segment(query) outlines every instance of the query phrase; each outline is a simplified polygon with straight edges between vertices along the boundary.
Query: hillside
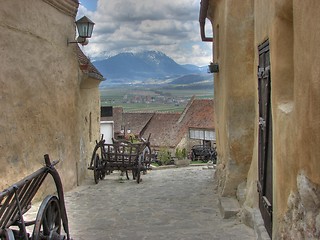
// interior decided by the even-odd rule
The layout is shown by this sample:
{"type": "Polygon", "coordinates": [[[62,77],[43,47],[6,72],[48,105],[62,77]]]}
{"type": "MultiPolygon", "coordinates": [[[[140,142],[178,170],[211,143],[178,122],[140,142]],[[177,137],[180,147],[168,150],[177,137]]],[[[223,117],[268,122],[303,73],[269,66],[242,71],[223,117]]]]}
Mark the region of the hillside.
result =
{"type": "Polygon", "coordinates": [[[145,83],[157,81],[172,79],[171,80],[184,76],[184,75],[201,74],[205,72],[204,68],[189,64],[187,65],[181,65],[177,63],[171,58],[161,52],[155,51],[144,51],[146,52],[134,53],[121,53],[110,58],[93,62],[95,66],[107,80],[101,85],[120,83],[145,83]]]}
{"type": "Polygon", "coordinates": [[[193,74],[189,74],[191,75],[185,75],[174,80],[169,83],[170,84],[182,85],[191,84],[197,83],[205,81],[209,81],[211,77],[212,80],[212,76],[207,74],[205,75],[193,74]]]}

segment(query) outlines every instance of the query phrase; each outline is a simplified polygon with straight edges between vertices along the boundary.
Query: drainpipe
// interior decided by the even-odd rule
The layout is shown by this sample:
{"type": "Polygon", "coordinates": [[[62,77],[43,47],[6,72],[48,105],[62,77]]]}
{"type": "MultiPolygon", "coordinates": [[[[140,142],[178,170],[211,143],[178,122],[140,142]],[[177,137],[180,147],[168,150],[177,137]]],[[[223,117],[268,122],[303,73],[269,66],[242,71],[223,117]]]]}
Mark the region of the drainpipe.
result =
{"type": "Polygon", "coordinates": [[[202,41],[207,42],[213,42],[213,38],[211,37],[206,37],[205,34],[205,21],[207,17],[207,13],[209,4],[209,0],[201,0],[200,5],[199,21],[200,25],[200,32],[202,41]]]}

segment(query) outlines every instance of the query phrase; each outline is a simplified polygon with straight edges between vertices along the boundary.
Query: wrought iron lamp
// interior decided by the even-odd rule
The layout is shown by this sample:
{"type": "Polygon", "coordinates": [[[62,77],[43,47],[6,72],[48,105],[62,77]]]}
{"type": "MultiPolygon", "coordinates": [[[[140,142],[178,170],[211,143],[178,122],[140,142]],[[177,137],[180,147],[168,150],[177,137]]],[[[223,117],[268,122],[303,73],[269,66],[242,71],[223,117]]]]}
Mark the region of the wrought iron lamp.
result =
{"type": "Polygon", "coordinates": [[[219,67],[218,63],[216,63],[210,62],[210,65],[208,65],[208,73],[218,73],[219,71],[219,67]]]}
{"type": "Polygon", "coordinates": [[[92,33],[93,29],[95,23],[91,21],[88,17],[84,16],[83,17],[75,22],[76,24],[79,36],[78,36],[76,41],[69,41],[68,39],[68,45],[71,43],[79,43],[83,45],[87,45],[88,43],[88,38],[91,38],[92,33]]]}

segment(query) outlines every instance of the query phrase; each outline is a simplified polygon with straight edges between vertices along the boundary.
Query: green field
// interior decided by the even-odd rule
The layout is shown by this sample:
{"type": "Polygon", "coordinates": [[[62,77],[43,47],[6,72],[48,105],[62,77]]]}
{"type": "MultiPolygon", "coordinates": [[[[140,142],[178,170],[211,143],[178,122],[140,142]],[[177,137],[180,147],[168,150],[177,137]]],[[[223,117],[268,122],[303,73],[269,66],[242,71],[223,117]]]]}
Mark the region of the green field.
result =
{"type": "Polygon", "coordinates": [[[114,87],[104,88],[100,89],[101,106],[106,106],[123,107],[124,111],[129,112],[145,111],[172,112],[182,112],[190,98],[194,95],[198,98],[213,98],[213,88],[204,89],[186,90],[170,89],[150,88],[135,86],[124,86],[119,87],[114,87]],[[145,99],[153,99],[149,101],[145,99]]]}

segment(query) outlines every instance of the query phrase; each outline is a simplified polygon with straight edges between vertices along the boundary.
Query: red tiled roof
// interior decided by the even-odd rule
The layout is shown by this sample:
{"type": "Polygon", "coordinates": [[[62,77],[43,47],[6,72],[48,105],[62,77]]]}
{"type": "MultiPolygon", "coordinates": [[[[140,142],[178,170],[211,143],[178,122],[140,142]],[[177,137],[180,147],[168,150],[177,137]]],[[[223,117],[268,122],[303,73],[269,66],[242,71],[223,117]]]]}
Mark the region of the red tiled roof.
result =
{"type": "Polygon", "coordinates": [[[122,124],[124,127],[125,125],[127,130],[130,129],[132,134],[139,135],[148,122],[154,114],[155,113],[132,113],[126,112],[124,113],[123,114],[122,124]]]}
{"type": "Polygon", "coordinates": [[[187,105],[187,106],[183,113],[163,113],[159,112],[151,113],[123,113],[123,108],[114,108],[113,113],[113,118],[115,125],[114,132],[120,132],[121,126],[125,126],[126,130],[130,129],[132,133],[137,135],[141,134],[143,138],[147,139],[151,133],[150,142],[152,147],[167,147],[174,148],[188,132],[189,128],[210,129],[214,129],[214,103],[213,99],[198,99],[192,98],[187,105]]]}
{"type": "Polygon", "coordinates": [[[42,0],[45,2],[49,4],[55,8],[63,13],[73,17],[73,19],[76,15],[78,10],[79,2],[78,0],[42,0]]]}
{"type": "Polygon", "coordinates": [[[81,69],[84,73],[89,75],[91,77],[100,80],[100,81],[104,80],[103,76],[95,67],[91,62],[89,58],[84,54],[78,45],[77,44],[76,50],[77,48],[77,53],[79,64],[79,65],[81,69]]]}
{"type": "Polygon", "coordinates": [[[214,103],[213,99],[194,99],[188,109],[187,109],[183,118],[181,121],[181,125],[184,126],[195,128],[208,129],[213,129],[215,128],[214,123],[214,103]]]}
{"type": "Polygon", "coordinates": [[[214,124],[214,103],[213,99],[198,99],[192,98],[183,113],[183,117],[179,119],[179,130],[177,133],[176,137],[178,141],[177,144],[179,143],[185,134],[187,134],[189,130],[189,128],[206,129],[215,129],[214,124]]]}
{"type": "Polygon", "coordinates": [[[149,136],[149,134],[151,134],[150,138],[150,142],[152,146],[156,146],[159,147],[164,146],[171,147],[175,147],[176,143],[176,136],[178,128],[177,122],[180,116],[180,113],[155,113],[151,120],[150,121],[143,134],[143,137],[147,139],[149,136]]]}

